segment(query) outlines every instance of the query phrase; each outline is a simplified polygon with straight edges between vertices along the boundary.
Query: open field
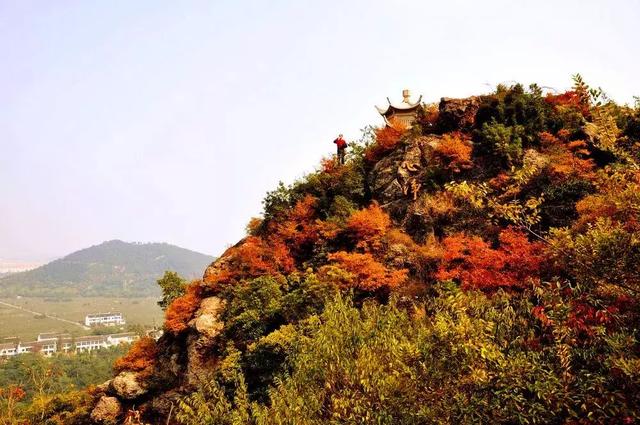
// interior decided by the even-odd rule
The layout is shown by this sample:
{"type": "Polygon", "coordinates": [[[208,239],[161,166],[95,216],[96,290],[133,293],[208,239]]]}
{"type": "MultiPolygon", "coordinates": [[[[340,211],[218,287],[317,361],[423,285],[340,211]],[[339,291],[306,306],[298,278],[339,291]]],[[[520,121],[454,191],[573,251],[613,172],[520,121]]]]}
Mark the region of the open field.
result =
{"type": "MultiPolygon", "coordinates": [[[[122,312],[128,324],[138,324],[147,326],[160,325],[163,317],[162,310],[156,305],[157,299],[149,297],[145,298],[73,298],[62,300],[52,300],[41,298],[24,298],[2,298],[1,301],[22,307],[29,310],[69,320],[75,322],[83,322],[85,315],[91,313],[116,311],[122,312]]],[[[11,336],[16,336],[26,340],[33,340],[40,332],[69,332],[75,335],[81,335],[91,333],[77,326],[50,318],[40,318],[30,313],[0,304],[0,338],[11,336]]]]}

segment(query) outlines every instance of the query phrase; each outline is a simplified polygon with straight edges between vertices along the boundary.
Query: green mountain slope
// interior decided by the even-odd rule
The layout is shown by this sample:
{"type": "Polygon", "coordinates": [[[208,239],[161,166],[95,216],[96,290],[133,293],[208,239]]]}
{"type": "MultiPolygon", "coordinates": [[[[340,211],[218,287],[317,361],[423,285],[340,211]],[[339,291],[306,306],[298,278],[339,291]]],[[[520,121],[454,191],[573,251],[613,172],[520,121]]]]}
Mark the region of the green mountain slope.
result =
{"type": "Polygon", "coordinates": [[[119,296],[128,295],[139,296],[160,294],[155,281],[166,270],[173,270],[187,278],[194,278],[199,276],[204,268],[213,261],[213,257],[165,243],[129,243],[118,240],[112,240],[73,253],[63,258],[51,262],[36,269],[0,278],[0,295],[47,296],[119,296]]]}

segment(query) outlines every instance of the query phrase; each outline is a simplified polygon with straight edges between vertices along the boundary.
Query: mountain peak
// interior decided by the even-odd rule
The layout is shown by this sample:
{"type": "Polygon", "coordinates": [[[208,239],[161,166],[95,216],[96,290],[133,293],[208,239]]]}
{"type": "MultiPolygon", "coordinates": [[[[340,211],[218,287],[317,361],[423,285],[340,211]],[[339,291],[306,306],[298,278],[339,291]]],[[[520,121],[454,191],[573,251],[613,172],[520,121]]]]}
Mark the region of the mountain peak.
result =
{"type": "Polygon", "coordinates": [[[64,296],[80,295],[85,296],[138,296],[160,294],[154,282],[167,270],[172,270],[189,279],[200,277],[202,270],[213,261],[213,257],[166,243],[134,243],[113,239],[72,253],[32,270],[7,276],[0,279],[0,294],[6,295],[53,296],[59,295],[64,296]]]}

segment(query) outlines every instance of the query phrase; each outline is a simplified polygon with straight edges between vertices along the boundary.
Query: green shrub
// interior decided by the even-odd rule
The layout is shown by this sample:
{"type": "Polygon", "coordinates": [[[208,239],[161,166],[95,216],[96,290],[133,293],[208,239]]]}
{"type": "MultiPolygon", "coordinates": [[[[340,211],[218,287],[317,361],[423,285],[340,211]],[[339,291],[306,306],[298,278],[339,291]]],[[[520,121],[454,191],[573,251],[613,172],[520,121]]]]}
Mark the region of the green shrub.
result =
{"type": "Polygon", "coordinates": [[[523,150],[523,143],[522,136],[524,132],[524,128],[519,125],[511,126],[507,126],[492,120],[490,123],[485,123],[482,127],[480,134],[481,140],[481,145],[486,151],[490,152],[498,158],[506,166],[510,167],[521,162],[523,150]]]}

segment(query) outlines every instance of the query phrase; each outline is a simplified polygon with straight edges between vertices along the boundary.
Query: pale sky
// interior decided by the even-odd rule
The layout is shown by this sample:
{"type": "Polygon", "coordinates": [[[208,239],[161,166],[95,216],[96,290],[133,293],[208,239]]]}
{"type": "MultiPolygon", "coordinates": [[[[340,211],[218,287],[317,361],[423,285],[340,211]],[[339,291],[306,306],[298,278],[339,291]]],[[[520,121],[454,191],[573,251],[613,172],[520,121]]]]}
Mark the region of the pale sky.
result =
{"type": "Polygon", "coordinates": [[[314,169],[320,158],[333,152],[332,141],[339,132],[354,140],[365,125],[381,123],[373,104],[385,105],[387,95],[398,100],[404,87],[430,101],[487,92],[499,82],[537,83],[561,90],[571,86],[571,75],[579,71],[591,85],[602,86],[615,101],[632,103],[632,95],[640,95],[640,1],[424,1],[194,1],[126,0],[96,1],[0,0],[0,258],[28,260],[48,259],[110,239],[168,242],[216,256],[242,236],[246,222],[261,211],[261,198],[281,180],[288,183],[314,169]]]}

